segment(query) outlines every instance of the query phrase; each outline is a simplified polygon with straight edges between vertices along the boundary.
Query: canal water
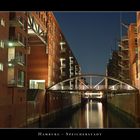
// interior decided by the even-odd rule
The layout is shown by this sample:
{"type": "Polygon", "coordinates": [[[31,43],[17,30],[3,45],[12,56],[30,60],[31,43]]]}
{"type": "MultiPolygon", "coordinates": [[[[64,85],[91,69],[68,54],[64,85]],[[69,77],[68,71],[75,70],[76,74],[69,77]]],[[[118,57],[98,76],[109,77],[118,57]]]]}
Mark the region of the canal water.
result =
{"type": "Polygon", "coordinates": [[[135,122],[128,120],[115,111],[111,108],[105,104],[104,104],[101,102],[94,101],[90,100],[89,99],[86,103],[75,110],[69,113],[67,113],[58,118],[52,123],[47,125],[46,128],[134,128],[135,126],[135,122]]]}

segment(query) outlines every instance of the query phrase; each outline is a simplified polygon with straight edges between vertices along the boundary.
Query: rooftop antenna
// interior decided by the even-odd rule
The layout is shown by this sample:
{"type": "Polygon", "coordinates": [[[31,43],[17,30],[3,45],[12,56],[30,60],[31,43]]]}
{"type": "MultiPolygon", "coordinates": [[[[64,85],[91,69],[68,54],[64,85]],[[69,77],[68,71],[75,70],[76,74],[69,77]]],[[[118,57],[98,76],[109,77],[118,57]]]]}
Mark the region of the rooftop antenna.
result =
{"type": "Polygon", "coordinates": [[[128,25],[123,23],[122,20],[122,12],[120,10],[120,39],[122,39],[123,33],[123,26],[127,31],[129,27],[128,25]]]}
{"type": "Polygon", "coordinates": [[[120,41],[122,38],[122,14],[120,10],[120,41]]]}

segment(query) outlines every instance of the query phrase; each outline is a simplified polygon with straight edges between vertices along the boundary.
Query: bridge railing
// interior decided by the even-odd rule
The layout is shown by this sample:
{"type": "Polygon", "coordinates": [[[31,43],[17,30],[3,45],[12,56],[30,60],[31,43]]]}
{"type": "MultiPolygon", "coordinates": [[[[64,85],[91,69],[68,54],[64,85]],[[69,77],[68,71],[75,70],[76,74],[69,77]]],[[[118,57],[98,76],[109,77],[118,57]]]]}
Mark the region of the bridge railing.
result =
{"type": "Polygon", "coordinates": [[[122,81],[109,76],[94,74],[85,74],[81,75],[78,75],[71,78],[66,79],[55,84],[49,87],[47,90],[86,90],[84,91],[89,90],[99,90],[97,91],[102,90],[138,90],[137,88],[122,81]],[[100,82],[95,85],[94,80],[94,79],[99,78],[97,77],[103,78],[100,82]],[[115,84],[113,85],[108,85],[107,80],[108,79],[114,81],[115,84]]]}
{"type": "MultiPolygon", "coordinates": [[[[73,90],[71,89],[76,90],[93,90],[91,89],[96,90],[102,90],[106,89],[105,85],[99,85],[95,87],[94,86],[93,84],[91,87],[91,85],[87,87],[83,86],[85,85],[73,86],[63,86],[60,84],[54,86],[50,89],[53,90],[73,90]]],[[[108,89],[111,90],[121,90],[119,89],[126,90],[133,90],[133,88],[132,88],[128,85],[120,85],[114,86],[116,85],[112,85],[108,86],[108,89]]]]}

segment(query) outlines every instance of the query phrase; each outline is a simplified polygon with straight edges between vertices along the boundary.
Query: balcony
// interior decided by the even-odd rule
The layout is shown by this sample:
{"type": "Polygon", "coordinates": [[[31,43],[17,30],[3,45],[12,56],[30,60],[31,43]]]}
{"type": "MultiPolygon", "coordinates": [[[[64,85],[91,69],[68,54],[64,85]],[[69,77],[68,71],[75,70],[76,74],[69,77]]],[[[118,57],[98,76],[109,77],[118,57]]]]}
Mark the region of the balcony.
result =
{"type": "Polygon", "coordinates": [[[124,66],[122,62],[118,62],[118,64],[120,67],[124,67],[124,66]]]}
{"type": "Polygon", "coordinates": [[[61,64],[61,68],[66,68],[66,64],[61,64]]]}
{"type": "Polygon", "coordinates": [[[66,74],[67,73],[63,72],[62,71],[61,76],[65,77],[63,76],[66,76],[66,74]]]}
{"type": "Polygon", "coordinates": [[[129,66],[125,66],[123,67],[122,68],[123,71],[128,71],[129,70],[129,66]]]}
{"type": "Polygon", "coordinates": [[[129,57],[128,56],[124,56],[123,55],[122,60],[129,60],[129,57]]]}
{"type": "Polygon", "coordinates": [[[25,45],[22,41],[21,39],[15,37],[11,37],[9,40],[8,46],[11,47],[17,47],[18,46],[25,47],[25,45]]]}
{"type": "Polygon", "coordinates": [[[66,42],[62,41],[60,43],[61,46],[66,44],[66,42]]]}
{"type": "Polygon", "coordinates": [[[70,65],[70,70],[74,70],[74,66],[72,65],[70,65]]]}
{"type": "Polygon", "coordinates": [[[128,52],[128,44],[122,44],[120,42],[118,46],[121,48],[122,52],[123,50],[127,50],[128,52]]]}
{"type": "Polygon", "coordinates": [[[72,72],[70,72],[70,76],[74,76],[74,73],[72,72]]]}
{"type": "Polygon", "coordinates": [[[24,87],[24,81],[19,81],[13,80],[9,80],[8,82],[8,86],[15,86],[20,87],[24,87]]]}
{"type": "Polygon", "coordinates": [[[18,57],[17,56],[16,61],[19,65],[25,65],[25,62],[23,57],[18,57]]]}
{"type": "Polygon", "coordinates": [[[128,36],[124,36],[120,39],[122,39],[122,41],[128,41],[128,36]]]}
{"type": "Polygon", "coordinates": [[[60,52],[63,53],[67,52],[66,51],[66,48],[62,48],[60,52]]]}
{"type": "Polygon", "coordinates": [[[123,50],[121,51],[128,51],[128,46],[126,46],[122,45],[121,49],[123,50]]]}
{"type": "Polygon", "coordinates": [[[8,83],[8,85],[16,85],[16,80],[9,80],[8,83]]]}
{"type": "Polygon", "coordinates": [[[122,52],[120,50],[118,53],[118,56],[122,57],[122,52]]]}
{"type": "Polygon", "coordinates": [[[23,57],[18,57],[13,59],[12,58],[9,62],[8,60],[8,65],[9,67],[13,67],[17,64],[24,66],[25,65],[25,61],[24,61],[23,57]]]}
{"type": "Polygon", "coordinates": [[[70,65],[75,63],[74,62],[73,60],[70,60],[70,65]]]}
{"type": "Polygon", "coordinates": [[[75,71],[75,75],[79,75],[79,72],[77,71],[75,71]]]}

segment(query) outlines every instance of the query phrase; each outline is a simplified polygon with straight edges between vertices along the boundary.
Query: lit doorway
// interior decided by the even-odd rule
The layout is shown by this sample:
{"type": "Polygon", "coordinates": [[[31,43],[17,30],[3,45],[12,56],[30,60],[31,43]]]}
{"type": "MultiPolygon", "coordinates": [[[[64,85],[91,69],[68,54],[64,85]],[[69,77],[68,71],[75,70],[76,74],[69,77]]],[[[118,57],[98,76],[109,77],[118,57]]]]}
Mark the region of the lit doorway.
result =
{"type": "Polygon", "coordinates": [[[45,89],[45,80],[30,80],[29,88],[32,89],[45,89]]]}

